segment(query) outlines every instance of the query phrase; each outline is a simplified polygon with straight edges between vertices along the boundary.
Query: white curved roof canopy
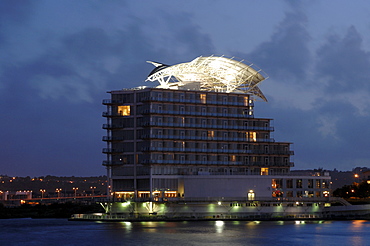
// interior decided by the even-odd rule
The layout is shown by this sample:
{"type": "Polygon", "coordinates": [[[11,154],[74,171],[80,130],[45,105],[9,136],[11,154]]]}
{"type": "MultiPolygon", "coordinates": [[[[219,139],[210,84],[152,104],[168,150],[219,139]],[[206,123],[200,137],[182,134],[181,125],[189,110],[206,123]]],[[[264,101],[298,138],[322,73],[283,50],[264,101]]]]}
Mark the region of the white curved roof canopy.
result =
{"type": "Polygon", "coordinates": [[[224,92],[228,93],[233,92],[252,94],[257,96],[266,101],[267,100],[257,85],[268,77],[261,69],[256,68],[253,64],[247,65],[241,61],[237,61],[232,58],[227,58],[223,56],[214,56],[204,57],[200,56],[189,62],[170,66],[155,62],[147,61],[157,67],[147,76],[147,81],[157,81],[161,84],[157,87],[177,89],[180,87],[190,83],[198,82],[200,90],[224,92]]]}

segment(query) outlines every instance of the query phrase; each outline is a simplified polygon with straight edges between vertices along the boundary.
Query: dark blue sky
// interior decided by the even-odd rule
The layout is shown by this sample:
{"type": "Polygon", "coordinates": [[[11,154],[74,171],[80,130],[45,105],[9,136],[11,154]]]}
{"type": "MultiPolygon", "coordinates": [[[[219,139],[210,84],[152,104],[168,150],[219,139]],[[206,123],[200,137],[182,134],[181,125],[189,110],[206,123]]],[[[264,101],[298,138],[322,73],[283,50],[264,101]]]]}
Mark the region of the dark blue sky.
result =
{"type": "Polygon", "coordinates": [[[367,129],[370,121],[370,1],[304,1],[254,1],[250,0],[220,1],[167,1],[163,0],[149,1],[108,1],[1,0],[0,5],[0,83],[1,123],[0,174],[15,176],[40,176],[44,175],[73,176],[92,176],[105,174],[105,169],[101,164],[105,157],[100,151],[105,145],[101,140],[105,133],[101,127],[105,120],[101,115],[105,108],[101,103],[103,99],[109,98],[107,91],[144,85],[146,77],[153,67],[144,61],[152,60],[170,64],[187,62],[198,56],[211,54],[233,56],[250,61],[264,70],[270,77],[259,86],[270,102],[256,102],[255,117],[274,118],[275,140],[293,142],[295,169],[318,168],[349,170],[358,166],[370,166],[370,133],[367,129]]]}

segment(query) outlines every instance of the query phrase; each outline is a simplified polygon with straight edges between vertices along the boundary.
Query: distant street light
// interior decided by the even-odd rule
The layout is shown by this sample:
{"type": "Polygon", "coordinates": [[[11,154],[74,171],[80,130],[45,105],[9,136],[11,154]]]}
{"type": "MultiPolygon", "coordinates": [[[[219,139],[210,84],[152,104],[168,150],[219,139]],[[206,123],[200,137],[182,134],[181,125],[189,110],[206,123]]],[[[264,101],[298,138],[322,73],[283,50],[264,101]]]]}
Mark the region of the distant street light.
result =
{"type": "Polygon", "coordinates": [[[57,196],[59,200],[60,196],[60,192],[63,190],[60,188],[56,188],[56,192],[58,193],[58,196],[57,196]]]}
{"type": "Polygon", "coordinates": [[[44,197],[44,193],[47,191],[44,189],[40,189],[40,191],[42,194],[41,201],[44,197]]]}
{"type": "Polygon", "coordinates": [[[94,196],[94,190],[97,188],[92,186],[89,188],[92,189],[92,196],[94,196]]]}
{"type": "Polygon", "coordinates": [[[73,187],[74,193],[74,199],[76,199],[76,195],[78,188],[79,187],[73,187]]]}

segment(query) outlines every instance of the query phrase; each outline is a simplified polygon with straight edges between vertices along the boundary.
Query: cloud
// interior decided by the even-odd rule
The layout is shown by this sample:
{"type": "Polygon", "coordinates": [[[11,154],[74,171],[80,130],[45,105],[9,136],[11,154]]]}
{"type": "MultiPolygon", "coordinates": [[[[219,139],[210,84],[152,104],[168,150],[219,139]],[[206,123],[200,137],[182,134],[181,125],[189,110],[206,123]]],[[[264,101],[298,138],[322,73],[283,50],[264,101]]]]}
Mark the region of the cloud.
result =
{"type": "MultiPolygon", "coordinates": [[[[0,52],[4,46],[10,43],[10,41],[8,37],[8,33],[14,30],[27,23],[27,21],[31,18],[33,11],[37,4],[33,1],[29,0],[20,1],[4,0],[0,2],[0,52]]],[[[2,57],[1,52],[0,57],[2,57]]]]}
{"type": "Polygon", "coordinates": [[[313,50],[311,43],[312,38],[306,26],[309,20],[304,13],[301,5],[293,5],[293,11],[287,11],[284,18],[277,26],[269,40],[263,42],[248,54],[239,53],[241,57],[246,57],[261,67],[271,77],[262,83],[260,87],[269,100],[268,104],[256,104],[256,115],[261,116],[265,115],[275,119],[275,141],[289,141],[294,143],[296,169],[316,167],[335,168],[347,170],[356,165],[366,166],[370,161],[370,157],[360,146],[366,146],[370,133],[365,132],[365,122],[370,121],[370,86],[369,82],[370,74],[370,65],[369,52],[364,49],[364,41],[361,35],[353,25],[343,34],[330,33],[318,49],[313,50]]]}
{"type": "Polygon", "coordinates": [[[252,52],[249,55],[250,59],[259,64],[263,64],[264,68],[272,78],[285,80],[285,82],[290,81],[295,82],[299,79],[305,78],[307,72],[307,68],[311,63],[311,56],[308,47],[308,43],[310,39],[310,36],[306,29],[307,18],[302,11],[298,11],[294,12],[287,12],[284,19],[277,27],[270,40],[262,43],[252,52]]]}
{"type": "Polygon", "coordinates": [[[370,89],[369,79],[370,77],[370,54],[363,49],[363,41],[361,36],[357,31],[355,27],[351,25],[348,29],[346,34],[342,37],[336,34],[331,34],[327,39],[325,44],[324,44],[318,49],[317,54],[318,59],[316,68],[318,76],[322,77],[326,80],[327,90],[326,92],[332,95],[340,94],[344,92],[353,92],[359,90],[370,89]]]}
{"type": "MultiPolygon", "coordinates": [[[[201,53],[209,53],[214,48],[207,34],[202,33],[199,27],[193,23],[191,15],[161,12],[156,15],[164,32],[153,37],[147,30],[157,27],[144,15],[136,16],[132,14],[118,17],[125,24],[118,28],[103,28],[95,23],[90,26],[80,22],[75,22],[75,26],[67,28],[57,23],[58,19],[50,19],[47,25],[34,27],[35,23],[43,23],[41,16],[29,16],[25,13],[24,22],[18,25],[24,25],[16,31],[12,30],[13,24],[9,22],[2,33],[14,39],[28,26],[37,32],[27,32],[22,34],[24,45],[20,51],[17,45],[6,43],[0,48],[2,52],[0,56],[3,62],[0,63],[0,102],[5,106],[2,113],[6,116],[1,123],[4,130],[0,134],[3,147],[0,152],[3,165],[2,173],[12,175],[44,175],[48,174],[59,175],[100,175],[105,173],[101,163],[104,158],[101,150],[105,143],[100,140],[106,133],[100,128],[105,120],[100,113],[106,109],[100,102],[107,97],[106,91],[145,85],[146,76],[153,68],[144,61],[154,59],[168,63],[183,62],[184,56],[192,59],[201,53]],[[163,37],[167,40],[166,44],[159,42],[163,37]],[[58,25],[56,30],[48,29],[58,25]],[[34,18],[39,18],[36,22],[34,18]]],[[[43,4],[34,6],[36,13],[47,11],[48,17],[53,16],[54,6],[48,3],[46,10],[43,4]]],[[[68,12],[70,18],[78,18],[72,13],[78,13],[81,6],[78,4],[73,6],[74,12],[68,12]]],[[[100,5],[104,14],[111,6],[100,5]]],[[[90,7],[87,16],[92,15],[96,21],[96,16],[92,14],[90,7]]],[[[69,9],[64,4],[61,9],[69,9]]]]}

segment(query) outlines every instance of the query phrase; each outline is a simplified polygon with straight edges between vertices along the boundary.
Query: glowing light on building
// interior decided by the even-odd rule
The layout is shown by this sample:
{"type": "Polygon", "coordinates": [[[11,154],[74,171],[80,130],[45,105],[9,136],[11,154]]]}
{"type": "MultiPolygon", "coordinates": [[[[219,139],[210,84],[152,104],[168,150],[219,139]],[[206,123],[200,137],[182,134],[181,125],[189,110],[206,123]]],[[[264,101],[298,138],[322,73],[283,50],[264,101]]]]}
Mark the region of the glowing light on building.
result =
{"type": "MultiPolygon", "coordinates": [[[[268,77],[263,71],[251,63],[245,64],[245,60],[238,61],[232,58],[227,58],[223,56],[214,56],[204,57],[200,56],[189,62],[170,66],[160,63],[149,61],[147,61],[157,67],[148,76],[147,81],[157,81],[160,83],[159,88],[173,89],[177,89],[182,86],[198,86],[199,90],[210,91],[224,92],[228,93],[233,92],[246,93],[256,95],[266,102],[267,100],[257,85],[268,77]]],[[[205,103],[205,95],[202,94],[200,99],[202,103],[205,103]]]]}

